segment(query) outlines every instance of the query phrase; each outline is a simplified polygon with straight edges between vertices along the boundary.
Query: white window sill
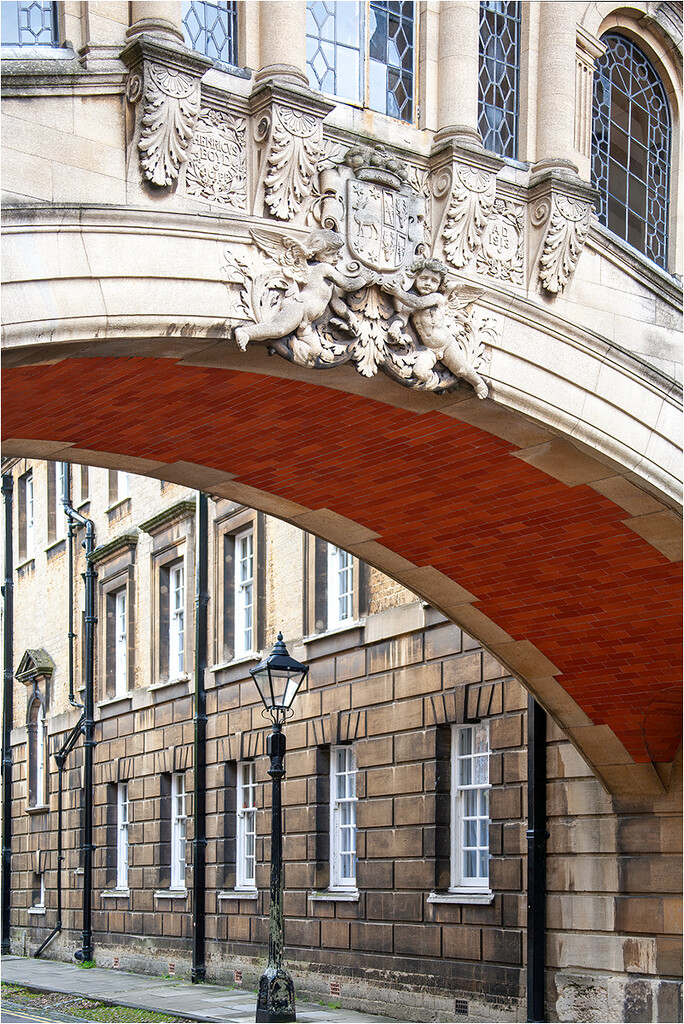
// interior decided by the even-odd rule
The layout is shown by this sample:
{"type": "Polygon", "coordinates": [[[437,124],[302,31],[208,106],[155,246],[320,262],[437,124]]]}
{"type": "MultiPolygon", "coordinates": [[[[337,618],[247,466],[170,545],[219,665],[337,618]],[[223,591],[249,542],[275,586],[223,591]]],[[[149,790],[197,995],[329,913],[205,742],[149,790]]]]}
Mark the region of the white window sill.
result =
{"type": "Polygon", "coordinates": [[[314,902],[332,901],[337,902],[358,902],[360,895],[358,889],[330,889],[323,891],[314,891],[308,893],[308,900],[314,902]]]}
{"type": "Polygon", "coordinates": [[[152,692],[162,690],[165,688],[184,682],[190,682],[190,674],[183,674],[183,675],[167,680],[152,684],[147,689],[152,692]]]}
{"type": "Polygon", "coordinates": [[[254,900],[258,898],[258,890],[255,888],[247,888],[243,889],[239,889],[220,891],[217,896],[218,901],[224,900],[228,901],[243,900],[254,900]]]}
{"type": "Polygon", "coordinates": [[[106,514],[108,514],[114,511],[121,509],[126,503],[131,504],[131,495],[126,496],[117,500],[108,506],[105,510],[106,514]]]}
{"type": "Polygon", "coordinates": [[[119,888],[115,889],[101,892],[101,898],[125,898],[130,896],[130,892],[129,888],[119,888]]]}
{"type": "Polygon", "coordinates": [[[97,708],[104,708],[129,700],[131,696],[130,692],[105,699],[97,702],[97,708]]]}
{"type": "Polygon", "coordinates": [[[427,898],[427,902],[433,904],[480,904],[487,905],[492,903],[494,899],[494,893],[489,889],[478,890],[465,888],[461,889],[455,889],[445,892],[431,892],[427,898]]]}
{"type": "Polygon", "coordinates": [[[39,906],[35,905],[28,908],[28,914],[35,916],[43,916],[46,914],[46,910],[45,906],[39,906]]]}
{"type": "Polygon", "coordinates": [[[173,889],[159,890],[154,892],[154,899],[186,899],[189,891],[185,888],[173,889]]]}
{"type": "Polygon", "coordinates": [[[241,664],[251,662],[258,662],[260,659],[260,653],[253,651],[238,656],[230,661],[214,665],[209,668],[209,671],[213,673],[241,664]]]}
{"type": "Polygon", "coordinates": [[[45,549],[46,554],[48,554],[59,547],[63,543],[66,549],[66,537],[61,537],[55,539],[48,544],[45,549]]]}
{"type": "Polygon", "coordinates": [[[30,568],[35,568],[35,557],[36,556],[32,555],[27,557],[21,561],[15,566],[15,570],[17,571],[30,568]]]}
{"type": "Polygon", "coordinates": [[[336,635],[354,629],[365,627],[366,622],[365,618],[345,621],[324,631],[307,636],[302,639],[302,643],[307,643],[316,641],[326,637],[336,635]]]}

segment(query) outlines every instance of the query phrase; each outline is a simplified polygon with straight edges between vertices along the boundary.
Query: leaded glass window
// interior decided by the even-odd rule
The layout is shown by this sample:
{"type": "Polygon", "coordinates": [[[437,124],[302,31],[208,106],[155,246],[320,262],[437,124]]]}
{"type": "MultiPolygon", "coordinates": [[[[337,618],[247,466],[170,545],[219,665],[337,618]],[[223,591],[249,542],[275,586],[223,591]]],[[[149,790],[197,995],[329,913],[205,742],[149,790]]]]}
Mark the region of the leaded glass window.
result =
{"type": "Polygon", "coordinates": [[[519,73],[521,3],[508,0],[482,0],[480,8],[479,99],[478,126],[485,148],[503,156],[516,159],[518,149],[519,73]]]}
{"type": "Polygon", "coordinates": [[[235,66],[237,62],[237,3],[233,0],[220,0],[216,3],[194,1],[190,2],[181,2],[183,28],[186,44],[193,49],[211,58],[235,66]]]}
{"type": "Polygon", "coordinates": [[[599,222],[664,268],[667,260],[667,228],[669,195],[670,115],[664,88],[652,65],[632,41],[616,33],[610,33],[601,38],[607,50],[597,61],[594,77],[592,157],[592,178],[599,195],[597,213],[599,222]]]}
{"type": "Polygon", "coordinates": [[[0,4],[1,26],[1,37],[3,45],[28,46],[32,45],[51,46],[57,45],[57,23],[56,2],[8,2],[4,0],[0,4]]]}
{"type": "Polygon", "coordinates": [[[307,0],[307,69],[311,86],[339,98],[359,103],[403,121],[412,122],[414,118],[414,3],[383,0],[307,0]]]}

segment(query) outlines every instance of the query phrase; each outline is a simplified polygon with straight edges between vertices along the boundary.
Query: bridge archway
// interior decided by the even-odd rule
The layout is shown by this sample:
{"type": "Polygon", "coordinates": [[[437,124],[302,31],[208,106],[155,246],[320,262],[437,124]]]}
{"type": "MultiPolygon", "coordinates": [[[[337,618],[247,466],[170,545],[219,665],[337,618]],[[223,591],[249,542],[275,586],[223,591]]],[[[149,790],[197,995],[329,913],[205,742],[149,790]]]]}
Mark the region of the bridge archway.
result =
{"type": "Polygon", "coordinates": [[[17,349],[3,377],[5,452],[10,454],[111,466],[182,483],[249,504],[335,542],[399,580],[461,625],[522,681],[562,727],[613,794],[657,793],[666,788],[681,734],[680,571],[673,546],[672,516],[660,499],[617,470],[606,458],[596,462],[580,445],[550,433],[519,413],[469,398],[440,409],[436,396],[410,396],[395,384],[388,389],[343,374],[336,382],[253,350],[233,365],[201,365],[201,353],[190,358],[127,354],[137,347],[125,341],[108,356],[96,338],[71,353],[53,346],[41,359],[34,348],[17,349]],[[488,406],[485,429],[479,410],[488,406]]]}

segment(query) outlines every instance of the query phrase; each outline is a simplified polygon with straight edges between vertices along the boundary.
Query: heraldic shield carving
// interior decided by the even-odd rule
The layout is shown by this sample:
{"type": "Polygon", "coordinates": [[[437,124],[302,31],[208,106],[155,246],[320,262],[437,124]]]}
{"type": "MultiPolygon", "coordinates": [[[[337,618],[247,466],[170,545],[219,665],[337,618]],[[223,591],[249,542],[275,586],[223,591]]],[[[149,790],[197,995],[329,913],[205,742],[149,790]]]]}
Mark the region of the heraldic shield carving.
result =
{"type": "Polygon", "coordinates": [[[405,386],[440,392],[452,390],[465,380],[481,399],[489,393],[480,371],[484,365],[485,345],[496,341],[497,329],[494,321],[477,316],[472,306],[485,290],[452,278],[446,265],[431,256],[426,232],[425,199],[408,183],[406,166],[379,147],[355,146],[347,152],[342,162],[321,171],[309,210],[309,235],[265,227],[250,232],[255,247],[247,260],[227,250],[223,270],[235,297],[234,340],[242,351],[253,342],[268,342],[270,351],[301,365],[322,369],[350,361],[359,373],[370,378],[380,370],[405,386]]]}

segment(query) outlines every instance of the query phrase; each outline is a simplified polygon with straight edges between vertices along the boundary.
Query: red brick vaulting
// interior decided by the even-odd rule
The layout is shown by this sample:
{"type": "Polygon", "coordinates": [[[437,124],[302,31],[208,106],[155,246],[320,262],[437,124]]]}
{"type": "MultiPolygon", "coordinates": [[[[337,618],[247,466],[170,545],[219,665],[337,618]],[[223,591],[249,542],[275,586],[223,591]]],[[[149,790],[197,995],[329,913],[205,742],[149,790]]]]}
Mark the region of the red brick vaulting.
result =
{"type": "Polygon", "coordinates": [[[671,762],[681,738],[681,570],[624,525],[625,511],[585,485],[569,487],[514,457],[515,445],[436,412],[418,415],[373,400],[306,383],[218,369],[183,366],[168,359],[69,359],[54,365],[4,370],[3,437],[62,441],[93,450],[166,462],[182,460],[233,473],[243,483],[312,508],[328,508],[379,533],[379,542],[419,566],[432,565],[478,597],[478,608],[515,639],[528,639],[562,671],[559,682],[596,724],[609,724],[636,761],[671,762]]]}

